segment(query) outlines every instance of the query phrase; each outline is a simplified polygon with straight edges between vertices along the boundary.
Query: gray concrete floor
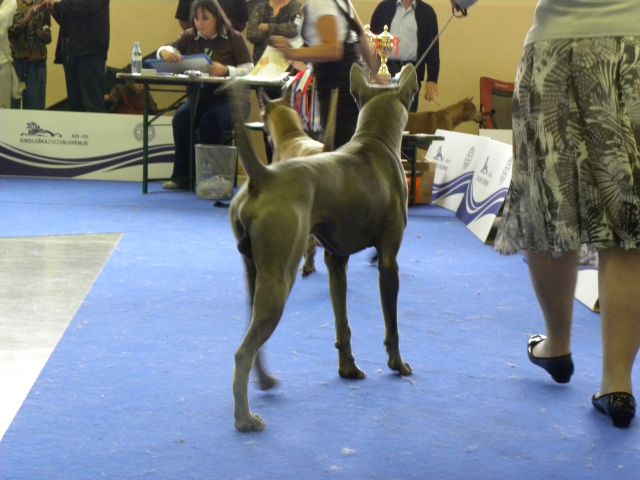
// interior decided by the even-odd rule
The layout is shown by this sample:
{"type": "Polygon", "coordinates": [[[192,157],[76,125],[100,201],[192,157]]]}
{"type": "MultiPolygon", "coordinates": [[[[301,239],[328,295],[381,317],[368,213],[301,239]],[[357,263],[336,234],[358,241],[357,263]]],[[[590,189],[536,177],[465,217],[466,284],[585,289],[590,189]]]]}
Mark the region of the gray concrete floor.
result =
{"type": "Polygon", "coordinates": [[[121,238],[120,234],[78,235],[0,239],[0,392],[0,441],[6,432],[50,356],[121,238]]]}

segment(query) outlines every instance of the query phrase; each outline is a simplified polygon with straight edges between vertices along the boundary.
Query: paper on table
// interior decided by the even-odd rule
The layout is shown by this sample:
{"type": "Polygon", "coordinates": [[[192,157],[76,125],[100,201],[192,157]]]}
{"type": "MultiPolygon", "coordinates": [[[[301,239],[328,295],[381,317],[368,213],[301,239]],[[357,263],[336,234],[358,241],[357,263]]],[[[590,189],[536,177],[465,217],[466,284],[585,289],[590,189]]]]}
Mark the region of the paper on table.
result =
{"type": "Polygon", "coordinates": [[[267,81],[274,80],[280,80],[287,76],[287,72],[290,66],[289,62],[285,58],[278,50],[269,45],[268,45],[252,71],[242,78],[246,80],[251,79],[263,80],[267,81]]]}
{"type": "Polygon", "coordinates": [[[187,55],[183,56],[181,62],[168,62],[162,59],[148,59],[145,61],[145,65],[155,69],[159,73],[168,73],[181,74],[186,71],[193,70],[199,71],[207,73],[212,62],[210,57],[203,53],[201,54],[187,55]]]}

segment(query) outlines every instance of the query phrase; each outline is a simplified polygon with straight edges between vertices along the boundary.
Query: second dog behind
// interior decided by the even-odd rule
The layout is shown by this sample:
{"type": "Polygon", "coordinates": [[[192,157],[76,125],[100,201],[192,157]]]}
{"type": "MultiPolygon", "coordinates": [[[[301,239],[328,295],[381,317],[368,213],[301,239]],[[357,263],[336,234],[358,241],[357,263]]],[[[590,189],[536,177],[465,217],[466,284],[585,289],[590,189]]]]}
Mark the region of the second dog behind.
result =
{"type": "Polygon", "coordinates": [[[471,98],[466,98],[441,110],[436,111],[410,112],[406,128],[411,134],[421,133],[426,134],[433,134],[437,129],[452,130],[461,123],[468,121],[481,122],[482,116],[473,102],[471,98]]]}
{"type": "MultiPolygon", "coordinates": [[[[310,137],[304,130],[299,114],[290,105],[290,89],[282,99],[272,100],[265,96],[262,97],[263,110],[262,114],[265,127],[272,144],[272,163],[277,163],[293,158],[303,158],[316,154],[333,150],[334,144],[338,92],[336,88],[331,95],[329,114],[329,118],[324,136],[324,142],[320,142],[310,137]]],[[[316,239],[310,234],[302,268],[302,276],[306,277],[315,271],[315,265],[316,239]]]]}

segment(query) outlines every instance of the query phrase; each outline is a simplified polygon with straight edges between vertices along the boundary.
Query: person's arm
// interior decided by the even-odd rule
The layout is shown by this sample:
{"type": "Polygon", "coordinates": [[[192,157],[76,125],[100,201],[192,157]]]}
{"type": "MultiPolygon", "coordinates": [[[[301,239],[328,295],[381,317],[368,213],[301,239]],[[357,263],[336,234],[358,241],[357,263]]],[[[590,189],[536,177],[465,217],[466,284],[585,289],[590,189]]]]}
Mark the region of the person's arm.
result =
{"type": "Polygon", "coordinates": [[[434,42],[432,47],[426,57],[425,66],[426,83],[424,93],[424,98],[428,101],[434,101],[438,95],[438,82],[440,66],[439,43],[437,39],[438,31],[438,23],[435,11],[430,7],[426,12],[425,19],[423,27],[426,33],[425,45],[427,46],[434,42]]]}
{"type": "Polygon", "coordinates": [[[265,43],[269,35],[268,31],[264,31],[259,27],[262,23],[261,20],[263,17],[264,7],[265,3],[258,5],[253,9],[248,22],[246,35],[248,41],[254,44],[260,44],[265,43]]]}
{"type": "Polygon", "coordinates": [[[231,35],[229,39],[232,44],[232,48],[235,65],[224,65],[214,61],[210,74],[217,76],[228,76],[233,79],[234,78],[246,75],[253,70],[254,66],[251,60],[251,56],[246,43],[241,35],[237,33],[231,35]]]}
{"type": "Polygon", "coordinates": [[[16,9],[16,0],[3,0],[0,4],[0,32],[4,32],[5,36],[13,22],[16,9]]]}
{"type": "Polygon", "coordinates": [[[270,23],[268,25],[268,33],[271,35],[278,35],[290,38],[294,38],[299,34],[297,20],[300,17],[301,13],[300,5],[296,2],[292,0],[285,8],[287,9],[285,13],[287,14],[286,21],[282,22],[270,23]]]}
{"type": "Polygon", "coordinates": [[[270,37],[271,44],[280,51],[288,60],[304,62],[319,63],[337,61],[343,58],[344,50],[343,42],[338,36],[338,18],[334,15],[324,15],[318,19],[316,27],[321,41],[319,45],[297,48],[291,48],[288,39],[281,36],[274,36],[270,37]]]}
{"type": "MultiPolygon", "coordinates": [[[[364,34],[358,38],[359,47],[362,58],[366,64],[373,73],[377,73],[380,66],[380,60],[375,51],[374,47],[369,44],[367,36],[364,34]]],[[[354,13],[354,19],[359,25],[362,31],[363,25],[355,9],[352,4],[352,10],[354,13]]]]}

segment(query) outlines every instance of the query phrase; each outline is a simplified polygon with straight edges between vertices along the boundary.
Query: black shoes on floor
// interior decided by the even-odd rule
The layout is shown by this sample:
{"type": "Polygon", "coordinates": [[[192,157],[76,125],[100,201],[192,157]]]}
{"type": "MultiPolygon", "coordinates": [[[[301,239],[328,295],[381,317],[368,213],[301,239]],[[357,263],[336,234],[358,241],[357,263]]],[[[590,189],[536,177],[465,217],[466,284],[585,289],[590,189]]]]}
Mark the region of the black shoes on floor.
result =
{"type": "Polygon", "coordinates": [[[533,356],[533,348],[538,344],[545,340],[545,336],[537,334],[530,337],[528,343],[528,356],[531,363],[546,370],[557,383],[568,383],[574,371],[574,366],[571,354],[561,356],[545,358],[541,358],[533,356]]]}
{"type": "MultiPolygon", "coordinates": [[[[598,411],[609,416],[614,426],[620,428],[628,428],[635,415],[636,407],[635,399],[632,394],[624,392],[614,392],[596,397],[595,393],[592,398],[592,405],[598,411]]],[[[537,334],[530,337],[528,343],[528,358],[533,364],[546,370],[557,383],[568,383],[574,371],[574,367],[571,354],[556,357],[544,358],[535,357],[533,354],[533,348],[539,343],[545,340],[545,336],[537,334]]]]}
{"type": "Polygon", "coordinates": [[[636,409],[636,403],[634,397],[630,393],[622,392],[615,392],[603,395],[598,397],[594,394],[592,398],[592,404],[596,410],[609,416],[614,426],[620,428],[628,428],[632,419],[634,418],[636,409]]]}

